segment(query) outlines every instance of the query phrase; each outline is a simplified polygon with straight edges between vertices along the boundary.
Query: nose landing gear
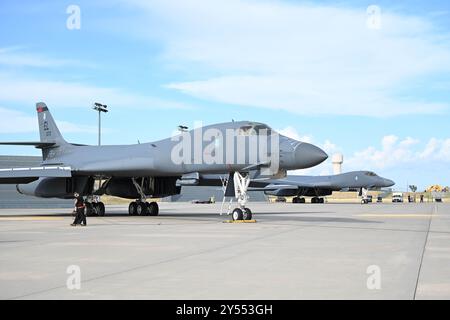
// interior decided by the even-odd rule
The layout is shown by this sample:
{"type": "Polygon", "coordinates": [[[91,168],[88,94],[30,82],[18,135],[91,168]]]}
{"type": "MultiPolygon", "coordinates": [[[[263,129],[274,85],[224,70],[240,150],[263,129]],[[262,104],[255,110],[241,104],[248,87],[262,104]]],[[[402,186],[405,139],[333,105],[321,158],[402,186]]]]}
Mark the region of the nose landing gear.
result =
{"type": "Polygon", "coordinates": [[[239,208],[235,208],[232,213],[232,217],[233,221],[248,220],[252,220],[252,213],[250,209],[245,207],[248,201],[249,197],[247,193],[248,187],[250,183],[250,175],[248,174],[244,176],[239,173],[240,172],[235,172],[233,177],[235,196],[239,205],[239,208]]]}
{"type": "Polygon", "coordinates": [[[232,213],[232,217],[233,221],[246,220],[252,220],[252,213],[250,209],[248,208],[239,209],[241,208],[235,208],[232,213]]]}

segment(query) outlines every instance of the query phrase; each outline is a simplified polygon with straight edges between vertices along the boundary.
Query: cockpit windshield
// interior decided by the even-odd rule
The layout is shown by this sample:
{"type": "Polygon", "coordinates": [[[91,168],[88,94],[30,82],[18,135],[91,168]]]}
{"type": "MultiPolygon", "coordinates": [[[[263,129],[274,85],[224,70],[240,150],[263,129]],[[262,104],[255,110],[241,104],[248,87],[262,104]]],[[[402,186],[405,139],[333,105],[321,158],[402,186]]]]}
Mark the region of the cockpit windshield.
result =
{"type": "Polygon", "coordinates": [[[245,136],[254,135],[270,135],[271,133],[271,128],[266,125],[262,124],[248,124],[250,125],[241,126],[239,129],[239,135],[247,135],[245,136]]]}
{"type": "Polygon", "coordinates": [[[371,176],[374,177],[378,175],[373,172],[366,172],[367,177],[368,176],[371,176]]]}

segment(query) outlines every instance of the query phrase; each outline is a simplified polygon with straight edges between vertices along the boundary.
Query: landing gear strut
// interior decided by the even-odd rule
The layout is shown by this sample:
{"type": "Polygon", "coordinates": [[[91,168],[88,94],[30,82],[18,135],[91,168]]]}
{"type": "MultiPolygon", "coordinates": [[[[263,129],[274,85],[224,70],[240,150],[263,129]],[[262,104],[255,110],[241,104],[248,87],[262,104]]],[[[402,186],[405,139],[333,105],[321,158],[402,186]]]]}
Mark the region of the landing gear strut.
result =
{"type": "Polygon", "coordinates": [[[248,187],[250,183],[250,178],[249,174],[245,175],[241,175],[239,172],[235,172],[233,178],[234,180],[235,196],[239,205],[239,208],[235,208],[232,213],[232,218],[234,221],[241,220],[252,220],[252,213],[250,209],[245,207],[248,201],[249,197],[247,193],[248,187]]]}
{"type": "Polygon", "coordinates": [[[157,203],[156,202],[152,202],[150,203],[146,202],[146,195],[144,194],[142,186],[138,184],[135,178],[132,178],[132,181],[135,187],[141,198],[135,201],[130,203],[128,211],[129,215],[152,216],[157,216],[159,213],[159,208],[157,203]]]}

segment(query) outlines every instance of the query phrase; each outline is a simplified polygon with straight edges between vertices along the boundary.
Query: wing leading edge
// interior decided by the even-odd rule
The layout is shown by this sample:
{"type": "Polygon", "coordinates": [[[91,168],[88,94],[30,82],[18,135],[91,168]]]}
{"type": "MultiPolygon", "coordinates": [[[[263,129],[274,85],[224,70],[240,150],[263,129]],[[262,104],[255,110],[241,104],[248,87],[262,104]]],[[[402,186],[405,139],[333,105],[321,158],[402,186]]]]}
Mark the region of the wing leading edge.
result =
{"type": "Polygon", "coordinates": [[[70,167],[53,167],[48,166],[46,167],[40,167],[20,168],[0,169],[0,184],[24,184],[32,182],[42,177],[64,178],[68,178],[72,177],[72,171],[70,167]]]}
{"type": "Polygon", "coordinates": [[[39,149],[47,148],[51,147],[55,145],[55,143],[49,142],[0,142],[0,145],[8,145],[27,146],[34,146],[39,149]]]}

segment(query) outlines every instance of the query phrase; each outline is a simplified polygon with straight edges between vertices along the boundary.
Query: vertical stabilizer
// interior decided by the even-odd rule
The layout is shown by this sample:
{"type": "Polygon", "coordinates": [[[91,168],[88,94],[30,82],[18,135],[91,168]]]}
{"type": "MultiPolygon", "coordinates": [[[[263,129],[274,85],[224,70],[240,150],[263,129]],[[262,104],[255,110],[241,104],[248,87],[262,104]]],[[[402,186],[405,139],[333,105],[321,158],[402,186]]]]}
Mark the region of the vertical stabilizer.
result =
{"type": "Polygon", "coordinates": [[[49,110],[45,103],[41,102],[36,104],[36,108],[38,116],[38,120],[40,136],[40,141],[44,143],[54,143],[54,145],[50,147],[43,147],[42,152],[43,160],[45,161],[53,157],[53,152],[50,150],[53,149],[63,147],[69,145],[64,139],[61,134],[49,110]]]}
{"type": "Polygon", "coordinates": [[[62,136],[49,110],[45,103],[40,102],[36,104],[36,108],[38,115],[38,119],[40,135],[40,141],[43,142],[55,143],[55,146],[59,146],[63,145],[67,143],[62,136]]]}

